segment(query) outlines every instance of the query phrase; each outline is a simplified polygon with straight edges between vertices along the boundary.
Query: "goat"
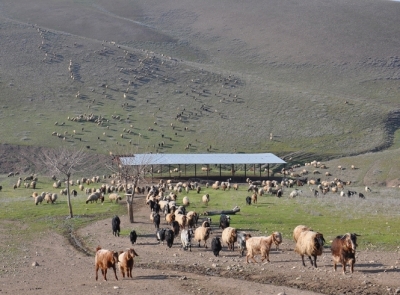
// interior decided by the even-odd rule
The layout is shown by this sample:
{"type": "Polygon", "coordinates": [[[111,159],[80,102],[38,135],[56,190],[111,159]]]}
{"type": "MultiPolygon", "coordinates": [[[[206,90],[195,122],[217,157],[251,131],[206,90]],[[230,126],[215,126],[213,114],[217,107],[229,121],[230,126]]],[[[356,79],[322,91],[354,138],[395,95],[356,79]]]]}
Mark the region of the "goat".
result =
{"type": "Polygon", "coordinates": [[[98,279],[98,269],[100,268],[103,275],[105,281],[107,281],[106,275],[107,273],[107,269],[111,267],[114,271],[115,277],[117,281],[118,279],[116,272],[116,265],[118,262],[118,254],[119,253],[104,249],[102,249],[99,245],[96,249],[95,260],[95,276],[96,282],[98,279]]]}
{"type": "Polygon", "coordinates": [[[353,233],[347,233],[344,235],[338,236],[332,241],[331,248],[332,257],[335,271],[338,263],[342,264],[343,275],[346,271],[346,264],[349,262],[352,274],[354,270],[354,265],[356,261],[355,256],[356,249],[357,245],[357,234],[353,233]]]}

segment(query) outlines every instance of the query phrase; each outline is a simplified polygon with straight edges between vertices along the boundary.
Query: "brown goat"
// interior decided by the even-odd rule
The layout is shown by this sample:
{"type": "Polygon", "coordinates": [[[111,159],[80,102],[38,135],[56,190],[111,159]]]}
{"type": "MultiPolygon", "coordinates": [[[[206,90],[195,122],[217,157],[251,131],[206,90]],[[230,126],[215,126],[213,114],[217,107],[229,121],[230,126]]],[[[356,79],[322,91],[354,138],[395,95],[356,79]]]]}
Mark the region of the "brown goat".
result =
{"type": "Polygon", "coordinates": [[[100,268],[103,275],[105,281],[107,281],[106,275],[107,273],[107,269],[111,267],[114,271],[115,277],[117,281],[118,279],[116,272],[116,265],[118,262],[118,253],[110,250],[102,249],[99,245],[96,249],[95,260],[95,276],[97,282],[98,278],[98,272],[99,268],[100,268]]]}
{"type": "Polygon", "coordinates": [[[261,261],[264,261],[265,259],[269,262],[270,262],[269,258],[269,254],[271,247],[272,243],[274,243],[278,246],[281,242],[281,234],[277,232],[274,232],[273,234],[267,237],[264,236],[260,237],[247,237],[246,242],[247,253],[246,258],[246,262],[249,263],[249,257],[254,263],[258,262],[254,259],[254,255],[261,254],[261,261]]]}
{"type": "Polygon", "coordinates": [[[258,197],[257,193],[253,193],[251,197],[253,204],[256,204],[257,202],[257,197],[258,197]]]}
{"type": "Polygon", "coordinates": [[[118,258],[119,262],[119,269],[124,279],[125,277],[125,272],[127,276],[128,277],[132,278],[132,271],[134,263],[134,258],[135,256],[139,256],[132,247],[126,251],[120,251],[119,254],[118,258]]]}

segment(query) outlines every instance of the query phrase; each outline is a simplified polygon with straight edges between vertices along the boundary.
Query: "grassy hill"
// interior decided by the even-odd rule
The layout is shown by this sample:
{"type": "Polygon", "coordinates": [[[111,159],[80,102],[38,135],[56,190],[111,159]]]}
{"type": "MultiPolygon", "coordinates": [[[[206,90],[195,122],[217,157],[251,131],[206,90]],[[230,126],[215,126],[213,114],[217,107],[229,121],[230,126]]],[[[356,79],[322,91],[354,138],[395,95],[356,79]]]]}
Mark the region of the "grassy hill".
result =
{"type": "MultiPolygon", "coordinates": [[[[123,148],[138,152],[241,152],[271,152],[281,156],[296,153],[293,162],[318,159],[326,160],[391,149],[378,155],[386,165],[380,170],[388,172],[387,181],[399,177],[390,160],[398,155],[398,132],[400,121],[399,101],[400,58],[398,54],[400,30],[398,23],[400,3],[385,1],[303,1],[297,4],[290,1],[189,1],[174,0],[158,1],[73,1],[69,2],[6,0],[0,5],[0,44],[2,51],[0,58],[0,131],[4,164],[12,156],[16,146],[52,148],[61,145],[89,147],[88,151],[105,154],[123,148]]],[[[10,165],[1,165],[6,173],[10,165]]]]}

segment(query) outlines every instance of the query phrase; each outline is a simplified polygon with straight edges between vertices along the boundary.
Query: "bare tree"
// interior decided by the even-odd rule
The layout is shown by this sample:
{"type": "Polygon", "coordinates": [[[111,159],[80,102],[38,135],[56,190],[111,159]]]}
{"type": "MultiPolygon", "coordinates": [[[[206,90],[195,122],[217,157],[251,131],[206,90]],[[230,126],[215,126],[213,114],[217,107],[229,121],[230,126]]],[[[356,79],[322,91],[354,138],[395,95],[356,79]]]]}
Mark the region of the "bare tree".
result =
{"type": "Polygon", "coordinates": [[[108,167],[114,174],[118,175],[120,181],[124,183],[124,186],[126,194],[126,198],[128,214],[130,222],[134,224],[134,219],[133,208],[134,206],[133,201],[136,190],[140,183],[146,182],[145,175],[150,172],[150,162],[154,155],[152,154],[141,154],[139,155],[127,154],[125,155],[112,155],[111,165],[108,165],[108,167]]]}
{"type": "Polygon", "coordinates": [[[46,171],[57,176],[63,176],[66,178],[67,190],[67,200],[70,218],[74,217],[73,216],[70,194],[70,182],[72,175],[79,172],[92,171],[97,171],[96,166],[101,164],[102,162],[97,155],[87,153],[82,149],[69,149],[65,147],[61,147],[56,149],[50,149],[42,151],[35,159],[36,166],[39,166],[40,171],[46,171]]]}

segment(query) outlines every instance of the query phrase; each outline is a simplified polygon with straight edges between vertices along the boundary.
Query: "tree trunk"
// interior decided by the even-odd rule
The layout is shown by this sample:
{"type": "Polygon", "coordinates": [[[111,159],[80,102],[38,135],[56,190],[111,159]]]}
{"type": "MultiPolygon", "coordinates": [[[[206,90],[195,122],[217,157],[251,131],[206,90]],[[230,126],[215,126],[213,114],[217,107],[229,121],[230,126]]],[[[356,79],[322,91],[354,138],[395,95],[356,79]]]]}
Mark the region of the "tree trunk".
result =
{"type": "Polygon", "coordinates": [[[217,215],[226,214],[233,215],[238,212],[240,212],[240,208],[236,206],[236,207],[231,210],[222,210],[210,211],[206,211],[202,214],[207,216],[210,215],[217,215]]]}
{"type": "Polygon", "coordinates": [[[70,188],[69,190],[70,182],[70,177],[71,176],[67,175],[67,200],[69,211],[70,218],[73,218],[73,214],[71,201],[70,196],[70,188]]]}
{"type": "Polygon", "coordinates": [[[134,194],[132,191],[132,194],[128,194],[126,195],[127,201],[128,216],[129,216],[130,223],[134,223],[133,206],[133,198],[134,194]]]}

